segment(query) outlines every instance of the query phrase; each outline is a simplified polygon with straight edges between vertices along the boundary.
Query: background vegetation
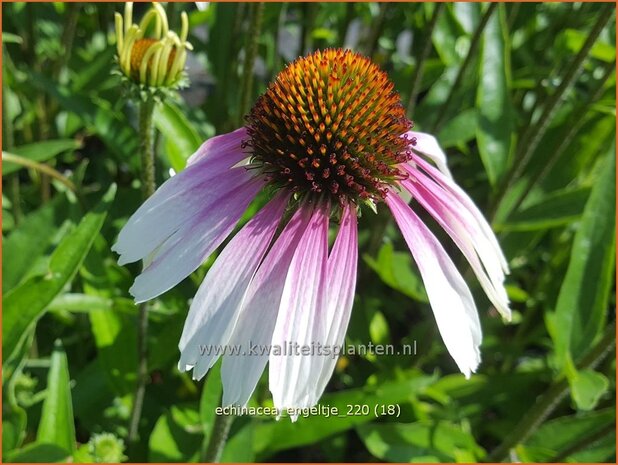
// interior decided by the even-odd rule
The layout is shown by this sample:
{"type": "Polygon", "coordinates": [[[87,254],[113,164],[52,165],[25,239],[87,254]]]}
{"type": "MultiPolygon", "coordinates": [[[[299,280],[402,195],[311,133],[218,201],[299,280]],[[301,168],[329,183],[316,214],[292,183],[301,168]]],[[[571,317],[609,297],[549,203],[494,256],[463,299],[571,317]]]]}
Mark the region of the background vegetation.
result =
{"type": "MultiPolygon", "coordinates": [[[[613,3],[407,4],[351,3],[211,4],[201,12],[194,3],[165,5],[174,28],[183,9],[189,12],[194,49],[187,64],[191,87],[156,108],[158,184],[183,167],[187,158],[204,139],[238,127],[247,108],[287,61],[316,48],[347,46],[371,56],[390,74],[418,130],[437,134],[456,178],[491,218],[512,268],[507,286],[514,310],[513,322],[505,325],[467,272],[480,311],[485,335],[481,370],[468,381],[457,371],[439,336],[416,270],[401,238],[384,211],[361,218],[361,275],[347,342],[417,344],[417,356],[357,356],[341,359],[321,403],[346,409],[346,404],[399,405],[400,416],[359,415],[342,418],[309,417],[294,423],[266,418],[237,418],[222,458],[226,461],[615,461],[615,25],[613,3]],[[258,46],[251,67],[251,45],[258,46]]],[[[221,385],[216,371],[199,384],[177,371],[177,344],[189,303],[212,260],[156,302],[150,311],[149,376],[138,438],[126,438],[136,382],[136,309],[127,291],[140,266],[119,267],[110,248],[120,228],[140,203],[135,105],[126,98],[114,69],[113,12],[124,8],[120,4],[3,3],[2,176],[3,284],[3,461],[198,461],[209,438],[221,385]]],[[[265,375],[252,400],[253,406],[271,403],[265,375]]],[[[460,258],[452,244],[441,236],[454,257],[460,258]]],[[[137,16],[147,5],[136,6],[137,16]]]]}

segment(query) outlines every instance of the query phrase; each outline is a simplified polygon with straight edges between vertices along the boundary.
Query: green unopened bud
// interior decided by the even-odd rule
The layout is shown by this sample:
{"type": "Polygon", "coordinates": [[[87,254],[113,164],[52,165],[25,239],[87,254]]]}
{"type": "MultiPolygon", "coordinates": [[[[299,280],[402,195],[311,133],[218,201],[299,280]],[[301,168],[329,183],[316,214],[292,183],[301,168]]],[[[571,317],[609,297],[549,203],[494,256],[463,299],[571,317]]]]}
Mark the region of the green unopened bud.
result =
{"type": "Polygon", "coordinates": [[[128,459],[124,454],[125,445],[123,440],[110,433],[102,433],[100,434],[94,434],[88,443],[88,451],[92,459],[96,463],[118,463],[128,459]]]}
{"type": "Polygon", "coordinates": [[[186,12],[181,13],[181,28],[180,35],[169,29],[167,17],[165,11],[161,5],[155,2],[152,7],[143,17],[139,24],[134,24],[132,16],[133,3],[129,2],[125,6],[124,18],[120,13],[115,13],[115,22],[117,42],[118,63],[123,74],[130,80],[136,83],[151,87],[175,87],[182,78],[187,56],[187,50],[192,50],[192,46],[187,40],[189,25],[186,12]]]}

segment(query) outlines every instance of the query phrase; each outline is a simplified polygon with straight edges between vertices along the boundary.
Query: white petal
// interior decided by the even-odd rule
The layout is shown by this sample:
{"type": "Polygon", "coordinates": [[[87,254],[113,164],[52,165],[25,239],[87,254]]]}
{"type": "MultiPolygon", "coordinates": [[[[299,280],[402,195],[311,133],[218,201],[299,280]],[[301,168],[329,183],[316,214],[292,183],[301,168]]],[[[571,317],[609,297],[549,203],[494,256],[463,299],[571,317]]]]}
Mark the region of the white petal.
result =
{"type": "Polygon", "coordinates": [[[136,302],[142,302],[153,298],[174,286],[200,266],[204,261],[222,242],[231,232],[250,202],[256,195],[263,185],[263,181],[257,177],[249,180],[231,192],[226,193],[208,204],[206,209],[198,214],[170,236],[157,250],[151,262],[136,279],[130,291],[135,298],[136,302]]]}
{"type": "Polygon", "coordinates": [[[277,320],[271,344],[288,350],[279,355],[271,353],[269,360],[269,385],[275,407],[281,409],[292,408],[301,408],[309,406],[309,392],[321,370],[319,362],[313,354],[312,348],[319,342],[324,342],[327,337],[327,326],[324,318],[328,251],[328,212],[319,207],[315,210],[293,258],[284,288],[277,320]]]}
{"type": "Polygon", "coordinates": [[[416,144],[410,144],[409,148],[416,152],[420,153],[431,159],[439,169],[443,173],[450,178],[453,178],[448,168],[446,156],[442,149],[439,145],[435,137],[429,134],[413,131],[409,131],[407,134],[409,138],[416,138],[416,144]]]}
{"type": "Polygon", "coordinates": [[[270,244],[279,223],[288,199],[288,195],[279,195],[263,208],[253,219],[249,221],[229,243],[217,259],[203,281],[193,301],[185,323],[179,346],[181,353],[179,368],[183,370],[193,366],[193,379],[201,379],[221,354],[217,349],[223,349],[227,343],[238,318],[248,286],[270,244]],[[200,349],[207,347],[210,352],[202,353],[200,349]]]}
{"type": "Polygon", "coordinates": [[[270,347],[280,305],[284,286],[292,258],[308,222],[310,210],[299,209],[286,226],[269,251],[251,283],[243,304],[242,310],[229,342],[230,347],[241,347],[239,354],[232,355],[228,354],[223,357],[221,373],[223,385],[223,405],[246,405],[254,390],[269,359],[270,347]]]}
{"type": "Polygon", "coordinates": [[[475,371],[480,361],[479,347],[482,337],[480,324],[472,296],[463,279],[442,247],[430,231],[406,203],[396,194],[391,191],[387,195],[386,200],[416,262],[422,277],[439,330],[449,352],[464,375],[468,377],[475,371]]]}

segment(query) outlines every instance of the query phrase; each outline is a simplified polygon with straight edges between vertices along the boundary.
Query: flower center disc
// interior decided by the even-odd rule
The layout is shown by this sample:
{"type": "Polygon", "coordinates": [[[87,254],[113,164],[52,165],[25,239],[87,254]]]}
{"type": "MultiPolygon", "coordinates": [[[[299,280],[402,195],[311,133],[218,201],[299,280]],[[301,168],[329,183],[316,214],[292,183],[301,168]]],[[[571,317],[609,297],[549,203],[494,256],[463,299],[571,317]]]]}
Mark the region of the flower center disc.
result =
{"type": "Polygon", "coordinates": [[[367,58],[349,50],[329,49],[298,59],[281,72],[263,95],[259,98],[247,117],[249,139],[245,144],[252,149],[253,162],[260,164],[274,185],[301,193],[326,194],[339,202],[364,200],[379,201],[386,195],[387,187],[402,176],[396,165],[409,159],[410,153],[407,147],[410,142],[404,135],[412,126],[389,77],[367,58]]]}

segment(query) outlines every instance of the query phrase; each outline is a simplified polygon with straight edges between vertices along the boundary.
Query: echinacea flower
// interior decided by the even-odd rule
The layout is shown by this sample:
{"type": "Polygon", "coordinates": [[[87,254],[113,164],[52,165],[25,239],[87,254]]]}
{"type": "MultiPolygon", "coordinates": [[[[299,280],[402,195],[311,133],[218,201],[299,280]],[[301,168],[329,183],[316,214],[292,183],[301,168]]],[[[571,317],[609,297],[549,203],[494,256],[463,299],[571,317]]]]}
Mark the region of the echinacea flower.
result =
{"type": "Polygon", "coordinates": [[[187,50],[192,50],[192,46],[187,40],[189,25],[187,13],[181,12],[181,31],[179,35],[175,32],[169,29],[167,16],[162,6],[154,1],[151,9],[145,14],[139,24],[133,24],[133,2],[127,2],[125,6],[124,18],[120,13],[115,13],[115,23],[117,46],[117,55],[119,66],[123,74],[130,80],[135,83],[151,87],[172,87],[178,84],[182,77],[187,57],[187,50]]]}
{"type": "Polygon", "coordinates": [[[480,364],[481,329],[475,304],[467,285],[438,240],[400,194],[407,191],[451,237],[470,264],[491,302],[506,319],[511,316],[503,283],[508,267],[494,234],[474,203],[449,175],[445,155],[433,136],[414,131],[386,74],[365,57],[348,50],[330,49],[299,58],[282,71],[250,110],[245,128],[207,140],[189,160],[187,168],[163,184],[131,217],[114,245],[122,264],[144,259],[145,268],[130,290],[138,303],[149,300],[168,290],[194,271],[230,234],[248,206],[260,191],[270,192],[271,200],[231,239],[211,267],[192,302],[180,341],[180,371],[193,370],[193,379],[201,379],[221,355],[221,350],[200,351],[200,347],[240,347],[244,350],[222,355],[223,404],[246,405],[267,363],[269,367],[269,385],[276,409],[307,408],[317,403],[335,367],[336,359],[330,354],[271,351],[252,352],[251,347],[314,347],[318,343],[325,347],[342,347],[353,304],[358,261],[357,216],[360,209],[384,202],[391,211],[420,270],[440,333],[450,354],[467,378],[480,364]],[[330,222],[338,223],[337,237],[329,250],[328,235],[330,222]]]}

